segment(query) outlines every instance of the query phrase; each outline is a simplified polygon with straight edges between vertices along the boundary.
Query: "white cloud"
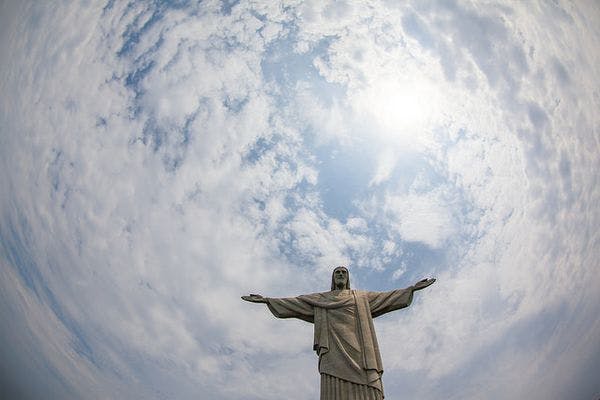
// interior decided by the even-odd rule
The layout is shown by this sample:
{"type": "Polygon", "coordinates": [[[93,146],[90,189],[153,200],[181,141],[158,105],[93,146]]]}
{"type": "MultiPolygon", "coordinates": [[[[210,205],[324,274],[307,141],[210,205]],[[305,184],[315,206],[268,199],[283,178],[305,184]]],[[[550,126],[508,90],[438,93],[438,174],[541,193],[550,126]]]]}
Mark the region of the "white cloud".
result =
{"type": "Polygon", "coordinates": [[[443,205],[443,200],[439,195],[431,194],[422,195],[414,194],[409,194],[404,196],[400,196],[390,195],[386,196],[383,207],[385,213],[391,217],[389,223],[392,227],[400,236],[404,241],[414,241],[421,242],[433,248],[440,248],[444,243],[455,231],[450,213],[443,205]]]}

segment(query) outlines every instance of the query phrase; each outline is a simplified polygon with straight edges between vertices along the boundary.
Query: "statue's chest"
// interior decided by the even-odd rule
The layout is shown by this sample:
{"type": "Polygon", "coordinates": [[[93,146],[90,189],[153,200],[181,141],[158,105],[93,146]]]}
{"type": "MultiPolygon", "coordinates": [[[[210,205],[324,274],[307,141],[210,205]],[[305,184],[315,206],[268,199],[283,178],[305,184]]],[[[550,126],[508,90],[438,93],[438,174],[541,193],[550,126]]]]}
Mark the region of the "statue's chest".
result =
{"type": "Polygon", "coordinates": [[[358,325],[357,310],[355,304],[353,303],[337,308],[328,310],[328,320],[330,331],[334,337],[344,341],[345,342],[355,348],[359,348],[358,333],[358,325]]]}

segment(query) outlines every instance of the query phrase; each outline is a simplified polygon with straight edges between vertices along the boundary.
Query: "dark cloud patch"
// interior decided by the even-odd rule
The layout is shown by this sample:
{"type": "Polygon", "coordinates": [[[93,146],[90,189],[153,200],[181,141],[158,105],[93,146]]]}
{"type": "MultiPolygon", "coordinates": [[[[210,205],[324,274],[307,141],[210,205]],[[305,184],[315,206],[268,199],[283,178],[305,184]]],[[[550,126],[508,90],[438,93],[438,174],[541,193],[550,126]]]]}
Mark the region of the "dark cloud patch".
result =
{"type": "MultiPolygon", "coordinates": [[[[499,399],[506,398],[506,393],[502,391],[501,387],[491,387],[483,382],[496,382],[492,371],[496,371],[502,361],[498,356],[507,354],[536,355],[543,356],[543,349],[554,339],[554,335],[567,310],[567,305],[563,303],[555,306],[546,308],[537,314],[525,319],[516,321],[504,334],[491,344],[477,349],[469,361],[449,374],[438,379],[433,389],[435,394],[434,398],[478,398],[499,399]]],[[[536,359],[525,360],[516,356],[522,362],[534,363],[536,359]]],[[[531,380],[528,384],[534,384],[531,380]]]]}
{"type": "Polygon", "coordinates": [[[551,63],[552,69],[558,81],[562,86],[566,86],[571,84],[571,78],[567,70],[558,58],[554,58],[551,63]]]}
{"type": "Polygon", "coordinates": [[[20,277],[24,285],[36,295],[38,299],[43,300],[43,293],[46,285],[40,270],[39,266],[32,256],[33,239],[33,233],[29,224],[24,215],[18,213],[15,215],[3,217],[3,223],[0,227],[0,243],[3,256],[6,260],[8,265],[14,269],[20,277]]]}
{"type": "Polygon", "coordinates": [[[243,162],[252,165],[256,164],[257,162],[271,150],[272,150],[275,145],[276,138],[267,138],[262,136],[257,138],[255,142],[250,145],[247,151],[243,156],[243,162]]]}
{"type": "MultiPolygon", "coordinates": [[[[455,59],[455,55],[451,48],[444,43],[440,43],[438,46],[438,51],[440,56],[442,69],[443,69],[445,77],[450,81],[454,81],[456,77],[458,67],[455,59]]],[[[471,77],[467,77],[467,80],[472,80],[471,77]]]]}
{"type": "Polygon", "coordinates": [[[403,16],[402,19],[402,26],[405,32],[417,40],[424,48],[429,49],[434,49],[436,46],[436,42],[433,37],[423,20],[415,13],[410,13],[403,16]]]}
{"type": "Polygon", "coordinates": [[[557,388],[556,394],[558,398],[569,399],[600,399],[600,382],[598,378],[598,371],[600,371],[600,335],[596,335],[595,346],[591,346],[592,352],[583,356],[577,370],[571,372],[573,379],[573,384],[566,387],[557,388]]]}
{"type": "Polygon", "coordinates": [[[547,175],[548,171],[545,162],[550,155],[548,150],[545,145],[541,134],[532,130],[520,129],[518,131],[518,136],[524,143],[524,150],[528,167],[527,169],[529,173],[534,172],[537,174],[542,174],[547,175]]]}
{"type": "Polygon", "coordinates": [[[65,209],[70,198],[73,193],[74,187],[73,182],[74,178],[77,174],[77,167],[74,162],[69,159],[61,149],[52,148],[50,154],[50,159],[47,171],[48,178],[51,185],[49,195],[51,199],[60,204],[61,208],[65,209]]]}
{"type": "Polygon", "coordinates": [[[25,217],[21,215],[17,224],[14,222],[14,218],[8,218],[5,225],[6,229],[0,230],[0,242],[2,246],[2,251],[6,257],[9,265],[13,267],[20,277],[23,283],[40,302],[47,305],[73,336],[73,350],[80,355],[94,362],[94,352],[87,340],[87,336],[81,326],[63,307],[53,292],[48,286],[41,272],[45,270],[31,256],[35,247],[32,242],[34,238],[30,226],[25,217]]]}
{"type": "Polygon", "coordinates": [[[457,67],[455,60],[455,55],[444,39],[440,38],[430,31],[425,22],[416,13],[410,13],[402,17],[402,26],[405,32],[417,40],[422,47],[437,54],[440,58],[440,62],[446,77],[450,82],[455,80],[457,67]]]}
{"type": "Polygon", "coordinates": [[[232,11],[232,9],[241,1],[237,0],[222,0],[221,3],[221,12],[225,15],[230,15],[232,11]]]}
{"type": "Polygon", "coordinates": [[[540,349],[549,341],[553,339],[554,334],[565,315],[570,314],[567,303],[561,303],[551,307],[544,307],[540,312],[522,320],[517,320],[500,340],[493,346],[506,347],[511,347],[518,351],[528,349],[540,349]]]}
{"type": "Polygon", "coordinates": [[[531,102],[527,103],[527,111],[530,121],[537,130],[541,130],[547,125],[548,121],[548,117],[546,113],[538,104],[531,102]]]}
{"type": "MultiPolygon", "coordinates": [[[[67,398],[76,397],[62,375],[51,360],[47,359],[44,353],[40,351],[31,326],[27,325],[26,319],[14,318],[24,312],[28,312],[28,307],[35,307],[39,304],[46,304],[68,331],[75,334],[72,343],[74,351],[93,361],[93,353],[78,323],[68,315],[60,305],[42,274],[43,270],[33,257],[34,251],[34,235],[24,215],[17,211],[17,221],[12,215],[5,219],[0,230],[0,254],[4,261],[2,267],[12,267],[19,279],[18,285],[26,291],[25,296],[31,295],[31,304],[8,311],[9,303],[14,300],[5,296],[4,289],[0,295],[0,317],[5,323],[1,324],[0,333],[0,395],[15,396],[1,398],[39,398],[44,397],[67,398]]],[[[17,286],[13,285],[11,292],[17,286]]]]}
{"type": "Polygon", "coordinates": [[[239,98],[235,98],[230,96],[225,96],[225,98],[222,103],[225,108],[230,112],[236,114],[240,112],[248,102],[248,97],[239,98]]]}
{"type": "Polygon", "coordinates": [[[513,93],[517,93],[523,75],[529,71],[526,53],[519,42],[511,35],[506,26],[504,13],[510,13],[510,9],[497,9],[481,11],[452,1],[438,1],[419,6],[420,17],[411,11],[402,18],[402,26],[406,33],[415,39],[425,48],[438,57],[447,79],[451,81],[455,80],[457,68],[468,70],[468,55],[485,76],[490,86],[513,93]]]}
{"type": "Polygon", "coordinates": [[[563,23],[573,24],[574,20],[573,17],[564,7],[562,2],[557,0],[549,1],[540,4],[544,7],[549,10],[550,10],[550,14],[552,18],[563,23]]]}
{"type": "MultiPolygon", "coordinates": [[[[150,2],[132,1],[129,3],[125,14],[134,13],[133,20],[127,27],[122,36],[123,44],[117,52],[117,57],[125,57],[131,55],[137,48],[140,42],[140,39],[161,22],[168,11],[174,9],[181,9],[189,6],[190,2],[187,0],[168,0],[166,1],[154,1],[150,2]],[[143,6],[139,8],[136,6],[143,6]]],[[[109,10],[114,6],[114,2],[109,1],[104,10],[105,12],[109,10]]]]}
{"type": "Polygon", "coordinates": [[[561,154],[559,164],[559,173],[561,178],[562,184],[562,189],[564,194],[566,198],[566,202],[570,205],[574,200],[575,195],[573,192],[572,176],[571,165],[571,161],[567,153],[563,151],[561,154]]]}
{"type": "Polygon", "coordinates": [[[123,43],[121,47],[117,52],[117,57],[123,57],[127,56],[138,46],[141,37],[162,19],[163,11],[159,8],[150,8],[138,13],[122,35],[123,43]],[[144,19],[147,13],[151,14],[150,18],[144,19]]]}
{"type": "Polygon", "coordinates": [[[154,60],[143,61],[140,66],[136,68],[127,74],[125,78],[125,86],[131,88],[135,91],[138,96],[142,94],[142,90],[140,86],[142,81],[152,70],[156,64],[154,60]]]}
{"type": "Polygon", "coordinates": [[[116,0],[108,0],[103,8],[103,14],[105,14],[113,9],[114,5],[116,0]]]}
{"type": "Polygon", "coordinates": [[[0,399],[33,400],[42,398],[57,399],[80,398],[68,388],[61,374],[43,355],[29,332],[30,328],[24,325],[22,320],[14,317],[20,314],[12,309],[10,313],[6,312],[7,301],[12,301],[3,296],[8,292],[3,291],[0,295],[0,316],[4,322],[0,328],[0,399]]]}
{"type": "Polygon", "coordinates": [[[180,167],[184,160],[191,140],[193,136],[192,126],[197,118],[202,114],[211,113],[212,107],[208,101],[201,101],[199,106],[195,111],[188,115],[181,121],[163,120],[159,120],[155,117],[151,116],[147,119],[139,139],[143,144],[150,147],[154,153],[159,153],[162,157],[163,163],[167,171],[174,172],[180,167]]]}

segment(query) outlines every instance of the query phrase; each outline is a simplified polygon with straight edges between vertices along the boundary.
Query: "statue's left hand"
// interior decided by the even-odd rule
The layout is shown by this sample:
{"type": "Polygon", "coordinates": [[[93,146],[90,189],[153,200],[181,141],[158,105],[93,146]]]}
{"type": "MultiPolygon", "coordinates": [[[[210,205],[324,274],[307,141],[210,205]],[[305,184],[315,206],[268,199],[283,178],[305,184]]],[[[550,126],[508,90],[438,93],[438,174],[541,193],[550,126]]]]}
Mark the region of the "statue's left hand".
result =
{"type": "Polygon", "coordinates": [[[434,278],[427,278],[418,282],[413,286],[414,290],[414,291],[423,289],[429,286],[435,282],[437,280],[434,278]]]}
{"type": "Polygon", "coordinates": [[[257,294],[251,294],[247,296],[241,296],[242,299],[246,301],[257,303],[267,303],[267,299],[262,296],[263,295],[257,294]]]}

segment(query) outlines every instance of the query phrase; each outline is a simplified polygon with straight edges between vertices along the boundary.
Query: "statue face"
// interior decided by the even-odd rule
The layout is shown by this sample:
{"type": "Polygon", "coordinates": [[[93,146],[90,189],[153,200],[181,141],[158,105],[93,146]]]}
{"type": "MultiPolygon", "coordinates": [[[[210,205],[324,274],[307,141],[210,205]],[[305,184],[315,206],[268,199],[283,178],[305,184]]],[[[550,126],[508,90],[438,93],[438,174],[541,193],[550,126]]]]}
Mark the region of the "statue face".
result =
{"type": "Polygon", "coordinates": [[[334,270],[333,276],[334,274],[334,282],[336,287],[341,287],[339,286],[345,287],[347,286],[348,278],[348,270],[344,267],[339,267],[334,270]]]}

